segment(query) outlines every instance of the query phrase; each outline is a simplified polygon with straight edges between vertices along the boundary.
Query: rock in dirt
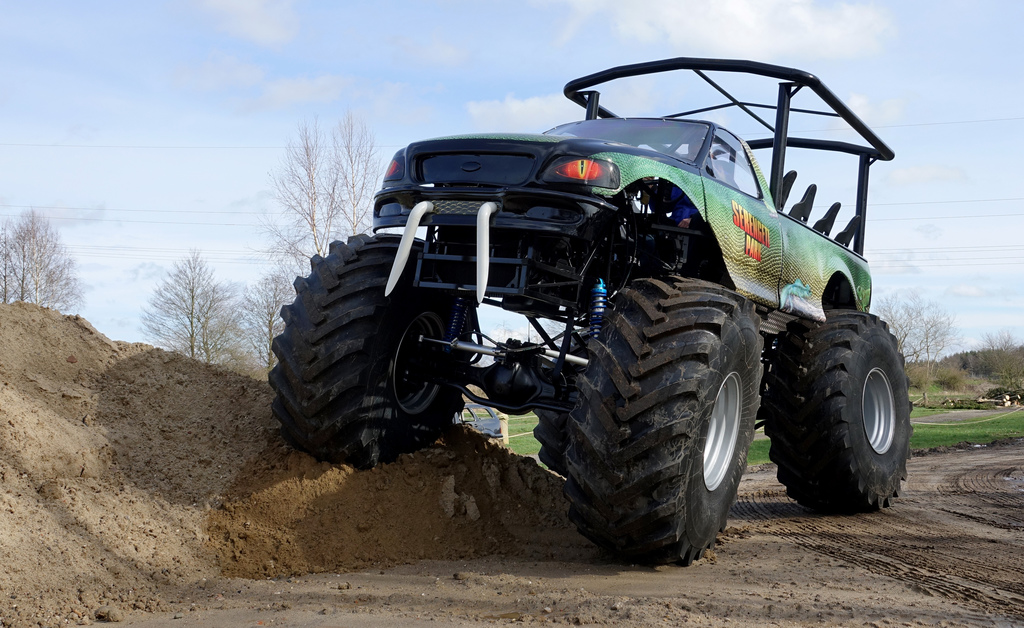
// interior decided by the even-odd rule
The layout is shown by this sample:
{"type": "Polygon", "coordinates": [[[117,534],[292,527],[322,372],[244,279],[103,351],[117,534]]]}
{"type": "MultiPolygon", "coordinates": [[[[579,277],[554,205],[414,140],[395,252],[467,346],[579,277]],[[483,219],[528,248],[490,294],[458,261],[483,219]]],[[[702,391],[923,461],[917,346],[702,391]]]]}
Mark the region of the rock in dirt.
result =
{"type": "Polygon", "coordinates": [[[95,617],[97,621],[112,622],[120,622],[124,621],[125,616],[123,612],[115,607],[107,606],[103,606],[96,610],[95,617]]]}

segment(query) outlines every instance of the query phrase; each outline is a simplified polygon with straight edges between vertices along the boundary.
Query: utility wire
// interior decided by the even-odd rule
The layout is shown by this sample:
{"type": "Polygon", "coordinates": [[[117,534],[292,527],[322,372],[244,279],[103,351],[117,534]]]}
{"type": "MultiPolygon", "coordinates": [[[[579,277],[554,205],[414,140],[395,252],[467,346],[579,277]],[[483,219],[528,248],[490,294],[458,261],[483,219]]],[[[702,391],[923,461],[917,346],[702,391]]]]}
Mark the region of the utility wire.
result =
{"type": "Polygon", "coordinates": [[[63,210],[88,211],[132,212],[141,213],[171,213],[194,214],[218,214],[241,215],[264,215],[260,212],[242,211],[189,210],[134,209],[122,208],[75,207],[65,206],[0,204],[1,207],[20,209],[40,209],[63,210]]]}
{"type": "MultiPolygon", "coordinates": [[[[286,146],[251,145],[247,146],[215,145],[156,145],[134,144],[74,144],[52,143],[0,143],[0,147],[31,147],[54,148],[92,148],[115,149],[138,149],[235,150],[278,150],[288,148],[286,146]]],[[[1024,120],[1024,116],[1018,117],[992,118],[966,120],[944,121],[883,125],[873,125],[874,129],[895,128],[904,128],[968,124],[1019,121],[1024,120]]],[[[804,133],[848,131],[853,129],[841,128],[794,130],[789,133],[804,133]]],[[[400,148],[405,145],[389,145],[377,144],[381,148],[400,148]]],[[[765,134],[761,131],[745,135],[765,134]]]]}
{"type": "MultiPolygon", "coordinates": [[[[158,221],[146,220],[114,219],[98,218],[76,217],[50,216],[43,216],[49,220],[64,220],[98,222],[111,222],[141,224],[151,224],[178,225],[199,227],[214,226],[227,226],[252,228],[258,225],[250,223],[219,223],[197,222],[158,221]]],[[[21,216],[12,214],[0,214],[0,216],[16,218],[21,216]]]]}
{"type": "MultiPolygon", "coordinates": [[[[39,209],[112,212],[147,213],[209,214],[249,216],[263,216],[265,212],[251,211],[186,210],[90,207],[22,204],[8,204],[0,203],[0,208],[23,209],[39,209]]],[[[1024,197],[1009,197],[1005,198],[969,199],[874,203],[870,203],[868,207],[884,207],[944,204],[962,204],[1024,201],[1024,197]]],[[[870,221],[891,220],[905,220],[902,218],[877,218],[871,217],[870,221]]],[[[825,208],[830,204],[815,204],[813,208],[825,208]]],[[[962,214],[955,217],[963,217],[962,214]]]]}

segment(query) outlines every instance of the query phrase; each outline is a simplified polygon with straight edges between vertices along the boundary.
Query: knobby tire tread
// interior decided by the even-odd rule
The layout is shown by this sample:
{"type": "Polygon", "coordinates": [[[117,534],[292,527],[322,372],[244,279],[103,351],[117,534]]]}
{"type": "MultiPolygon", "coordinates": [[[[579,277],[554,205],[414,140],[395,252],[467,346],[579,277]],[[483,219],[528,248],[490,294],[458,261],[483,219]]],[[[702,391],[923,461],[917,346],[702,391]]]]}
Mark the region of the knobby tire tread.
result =
{"type": "Polygon", "coordinates": [[[568,431],[566,494],[570,502],[570,518],[585,536],[618,554],[643,562],[691,562],[701,556],[724,526],[746,458],[758,401],[761,341],[752,303],[717,284],[688,279],[640,279],[618,294],[599,337],[589,342],[590,366],[578,382],[580,399],[570,416],[568,431]],[[686,484],[696,476],[703,490],[702,449],[696,449],[699,433],[717,394],[727,353],[742,372],[744,419],[750,430],[738,442],[729,486],[723,488],[725,507],[719,504],[708,525],[689,525],[697,513],[687,513],[686,484]],[[729,340],[743,347],[724,348],[723,329],[729,333],[729,340]]]}

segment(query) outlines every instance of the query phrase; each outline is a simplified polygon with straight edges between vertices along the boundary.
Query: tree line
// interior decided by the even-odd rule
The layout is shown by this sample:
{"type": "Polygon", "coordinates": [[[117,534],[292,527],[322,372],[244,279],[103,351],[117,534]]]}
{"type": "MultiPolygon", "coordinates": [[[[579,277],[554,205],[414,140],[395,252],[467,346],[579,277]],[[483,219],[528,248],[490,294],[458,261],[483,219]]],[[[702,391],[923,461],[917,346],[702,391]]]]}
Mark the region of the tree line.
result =
{"type": "Polygon", "coordinates": [[[60,310],[72,310],[83,304],[83,287],[77,275],[76,263],[61,239],[58,231],[51,226],[48,221],[33,209],[16,218],[3,221],[0,225],[0,303],[10,303],[20,301],[60,310]]]}
{"type": "Polygon", "coordinates": [[[373,132],[350,112],[332,128],[324,128],[317,119],[299,123],[295,138],[288,143],[282,162],[269,178],[279,210],[263,218],[261,227],[267,239],[265,251],[272,268],[257,281],[243,287],[219,280],[198,249],[179,261],[154,292],[142,314],[142,330],[153,343],[203,361],[255,374],[267,372],[277,362],[272,350],[273,339],[283,331],[280,309],[295,297],[291,278],[308,273],[310,258],[327,255],[330,242],[370,230],[372,215],[372,197],[383,174],[373,132]]]}
{"type": "MultiPolygon", "coordinates": [[[[178,260],[154,290],[141,314],[141,329],[146,339],[156,345],[202,361],[253,374],[265,373],[276,363],[271,342],[284,328],[278,312],[295,297],[291,278],[308,273],[309,261],[314,255],[327,256],[330,242],[370,230],[372,215],[372,198],[383,175],[379,152],[373,132],[357,117],[348,112],[336,125],[324,128],[317,119],[301,122],[277,169],[269,175],[278,210],[261,221],[269,270],[255,282],[245,285],[220,280],[199,249],[178,260]]],[[[31,209],[20,217],[0,223],[0,303],[26,302],[70,312],[83,305],[83,286],[77,275],[76,263],[57,232],[42,215],[31,209]]]]}
{"type": "Polygon", "coordinates": [[[923,400],[927,403],[927,388],[934,382],[947,390],[961,390],[969,377],[987,380],[1009,389],[1024,389],[1024,344],[1007,329],[984,334],[977,349],[953,352],[962,342],[956,323],[956,317],[937,303],[923,299],[919,294],[911,292],[906,294],[893,294],[879,300],[873,311],[886,321],[906,359],[908,373],[912,385],[925,391],[923,400]]]}

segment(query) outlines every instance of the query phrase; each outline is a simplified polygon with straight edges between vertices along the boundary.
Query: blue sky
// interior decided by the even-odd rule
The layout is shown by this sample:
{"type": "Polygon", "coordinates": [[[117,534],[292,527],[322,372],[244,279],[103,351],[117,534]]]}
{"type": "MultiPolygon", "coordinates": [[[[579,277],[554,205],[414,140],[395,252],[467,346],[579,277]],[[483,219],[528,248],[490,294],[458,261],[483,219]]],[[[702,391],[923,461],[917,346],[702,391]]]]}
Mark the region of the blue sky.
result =
{"type": "MultiPolygon", "coordinates": [[[[816,74],[866,119],[897,153],[894,161],[873,166],[866,253],[874,271],[876,296],[914,289],[956,313],[967,349],[986,332],[1008,327],[1024,340],[1024,180],[1018,172],[1024,129],[1019,25],[1024,17],[1024,3],[988,1],[827,2],[822,0],[642,0],[321,2],[294,0],[184,0],[177,2],[0,2],[0,215],[15,215],[30,206],[51,218],[76,256],[87,291],[82,314],[112,339],[141,340],[138,313],[167,269],[191,248],[201,248],[224,280],[253,281],[265,268],[258,252],[264,245],[258,217],[274,208],[268,180],[299,120],[315,116],[330,125],[352,109],[373,128],[385,158],[408,142],[439,135],[478,131],[540,131],[581,116],[581,110],[560,95],[566,81],[611,66],[677,56],[744,58],[793,66],[816,74]]],[[[690,79],[670,76],[609,85],[602,102],[622,115],[656,115],[719,102],[690,79]]],[[[791,163],[801,172],[793,196],[813,181],[819,185],[818,203],[853,205],[854,163],[794,157],[791,163]]],[[[760,133],[755,124],[735,112],[711,116],[748,139],[760,133]]],[[[842,139],[845,133],[813,119],[793,121],[792,127],[842,139]]],[[[774,87],[764,84],[749,96],[771,99],[774,87]]]]}

